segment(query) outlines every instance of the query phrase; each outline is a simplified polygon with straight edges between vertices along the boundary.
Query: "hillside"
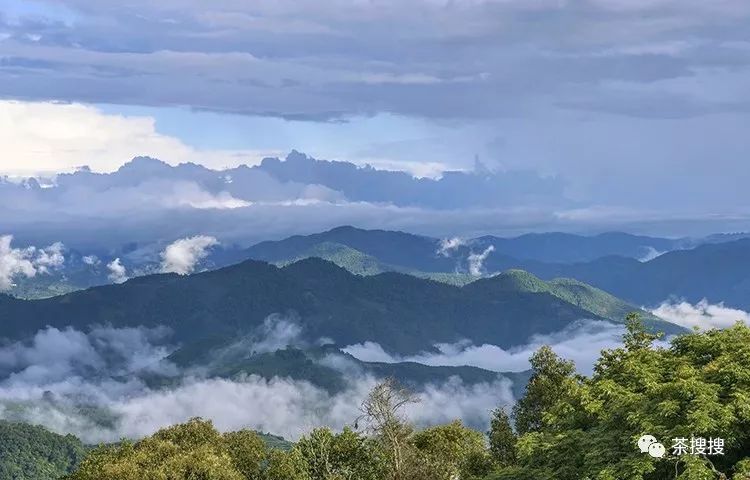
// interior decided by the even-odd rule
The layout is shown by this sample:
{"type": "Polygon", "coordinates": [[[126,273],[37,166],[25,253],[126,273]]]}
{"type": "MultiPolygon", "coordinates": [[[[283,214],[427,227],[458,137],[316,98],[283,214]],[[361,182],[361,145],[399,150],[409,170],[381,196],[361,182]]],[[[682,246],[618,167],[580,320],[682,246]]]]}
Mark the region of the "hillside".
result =
{"type": "Polygon", "coordinates": [[[186,345],[171,354],[168,359],[188,373],[191,368],[200,368],[204,374],[211,377],[234,378],[243,375],[258,375],[267,379],[278,377],[307,381],[332,393],[342,392],[353,375],[358,377],[369,375],[378,378],[393,378],[416,391],[421,391],[426,384],[443,382],[453,377],[458,377],[466,385],[492,382],[504,377],[513,382],[514,393],[520,395],[526,383],[528,372],[507,372],[499,373],[471,366],[432,366],[411,362],[386,363],[361,361],[333,346],[316,347],[304,349],[290,346],[271,352],[256,353],[245,349],[231,348],[239,343],[236,338],[222,340],[204,341],[186,345]]]}
{"type": "Polygon", "coordinates": [[[299,235],[276,241],[262,242],[246,250],[249,258],[274,262],[284,261],[308,255],[310,250],[323,243],[336,243],[356,250],[392,267],[398,267],[430,272],[451,272],[455,270],[457,259],[465,259],[473,251],[481,251],[492,245],[494,251],[487,261],[488,268],[495,271],[532,266],[538,263],[581,263],[609,256],[618,256],[636,259],[643,258],[654,252],[670,251],[691,244],[688,240],[640,236],[617,232],[588,236],[554,232],[529,234],[510,238],[487,236],[464,240],[449,251],[441,251],[441,239],[394,231],[366,230],[348,226],[342,226],[320,233],[304,236],[299,235]]]}
{"type": "MultiPolygon", "coordinates": [[[[599,296],[601,301],[610,302],[600,294],[607,292],[624,300],[626,304],[653,306],[671,298],[682,299],[695,303],[705,298],[714,303],[724,302],[728,306],[749,310],[750,303],[750,240],[741,235],[714,236],[701,240],[671,240],[612,233],[589,237],[556,233],[534,234],[508,239],[487,236],[472,240],[456,247],[448,257],[439,254],[440,242],[436,239],[395,232],[362,230],[351,227],[341,227],[320,234],[294,237],[276,242],[264,242],[246,251],[252,257],[285,264],[301,258],[316,257],[325,258],[356,273],[368,275],[385,271],[395,271],[463,286],[475,279],[467,273],[456,274],[456,270],[467,272],[467,257],[490,246],[495,248],[482,264],[487,275],[513,269],[525,270],[544,280],[553,280],[559,278],[576,279],[568,282],[556,281],[558,294],[563,284],[571,291],[576,280],[596,287],[596,291],[589,290],[586,296],[599,296]],[[658,251],[676,248],[647,261],[636,260],[640,247],[645,245],[658,251]]],[[[618,316],[623,309],[616,308],[612,311],[618,316]]],[[[576,297],[569,291],[566,298],[576,297]]]]}
{"type": "Polygon", "coordinates": [[[648,262],[642,262],[620,257],[606,257],[591,262],[567,265],[544,265],[529,269],[543,278],[569,277],[594,285],[632,303],[651,306],[671,298],[682,299],[695,303],[705,298],[714,303],[724,302],[727,306],[749,310],[750,304],[750,239],[741,239],[735,241],[702,245],[690,250],[680,250],[666,253],[648,262]]]}
{"type": "Polygon", "coordinates": [[[12,423],[0,419],[0,478],[11,480],[58,480],[61,476],[71,473],[85,457],[86,449],[80,440],[71,435],[62,436],[48,431],[44,428],[25,424],[12,423]]]}
{"type": "MultiPolygon", "coordinates": [[[[140,277],[119,285],[107,285],[48,299],[27,301],[0,295],[0,337],[17,338],[30,334],[47,325],[84,328],[96,324],[117,326],[166,326],[174,329],[176,341],[194,341],[213,335],[233,335],[254,330],[271,314],[292,315],[299,323],[307,339],[332,338],[337,345],[345,345],[372,341],[395,353],[408,354],[430,349],[436,342],[453,343],[465,339],[478,344],[487,343],[507,347],[524,343],[533,335],[555,332],[582,318],[602,319],[601,315],[571,303],[549,292],[509,291],[452,286],[407,275],[389,272],[372,276],[357,276],[327,261],[311,258],[280,268],[262,262],[250,261],[222,269],[186,276],[167,274],[140,277]]],[[[680,330],[663,322],[659,327],[669,331],[680,330]]]]}

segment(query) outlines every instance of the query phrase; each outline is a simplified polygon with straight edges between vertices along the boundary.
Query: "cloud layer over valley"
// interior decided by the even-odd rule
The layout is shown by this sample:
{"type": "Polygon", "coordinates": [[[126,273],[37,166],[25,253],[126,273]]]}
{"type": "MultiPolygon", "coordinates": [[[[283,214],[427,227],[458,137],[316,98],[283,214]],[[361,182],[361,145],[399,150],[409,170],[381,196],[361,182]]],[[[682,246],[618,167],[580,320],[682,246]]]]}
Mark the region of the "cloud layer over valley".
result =
{"type": "MultiPolygon", "coordinates": [[[[152,433],[159,428],[197,416],[211,418],[222,431],[247,427],[282,435],[293,440],[315,426],[327,425],[337,428],[352,424],[359,414],[360,403],[377,380],[374,376],[349,371],[345,390],[332,393],[306,382],[282,378],[264,379],[254,375],[242,375],[231,378],[209,378],[201,375],[201,368],[180,369],[166,357],[175,349],[169,343],[169,330],[161,329],[97,327],[86,333],[71,329],[46,328],[25,342],[13,342],[0,346],[0,418],[41,424],[59,432],[74,433],[88,442],[115,441],[123,437],[138,438],[152,433]],[[162,387],[150,384],[155,379],[161,379],[162,387]]],[[[511,382],[500,378],[494,382],[465,385],[457,377],[446,381],[426,384],[420,391],[421,403],[408,411],[409,418],[422,426],[461,418],[472,425],[485,426],[489,409],[512,402],[511,382]]],[[[300,328],[282,316],[274,316],[258,331],[257,343],[232,346],[236,354],[240,347],[257,353],[276,350],[296,341],[300,328]]]]}
{"type": "Polygon", "coordinates": [[[424,352],[419,355],[404,357],[388,353],[378,344],[371,342],[347,346],[344,351],[363,361],[392,363],[408,361],[437,366],[457,366],[468,365],[498,372],[521,372],[530,369],[529,357],[543,345],[549,345],[559,355],[574,362],[581,373],[590,374],[601,350],[614,348],[620,345],[625,331],[625,326],[606,322],[584,320],[573,324],[562,331],[547,335],[535,335],[528,344],[506,349],[493,345],[473,345],[467,342],[461,342],[454,344],[435,344],[436,352],[424,352]]]}

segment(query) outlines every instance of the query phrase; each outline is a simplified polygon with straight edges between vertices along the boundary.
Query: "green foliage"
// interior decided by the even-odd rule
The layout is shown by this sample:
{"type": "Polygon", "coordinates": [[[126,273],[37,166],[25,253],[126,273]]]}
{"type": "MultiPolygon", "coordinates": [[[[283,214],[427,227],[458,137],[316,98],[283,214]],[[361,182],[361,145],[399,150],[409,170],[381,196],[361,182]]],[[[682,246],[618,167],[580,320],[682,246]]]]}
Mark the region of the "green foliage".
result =
{"type": "Polygon", "coordinates": [[[82,443],[76,438],[70,435],[63,436],[52,433],[43,428],[24,424],[10,423],[0,419],[0,478],[11,480],[48,480],[57,479],[75,469],[84,457],[86,450],[82,443]]]}
{"type": "Polygon", "coordinates": [[[259,435],[254,432],[246,430],[221,435],[210,422],[199,419],[194,419],[186,423],[173,426],[159,431],[152,436],[134,443],[126,442],[97,448],[83,462],[78,470],[68,478],[72,480],[132,480],[143,479],[166,480],[275,480],[280,477],[270,476],[292,471],[286,458],[287,453],[277,450],[269,450],[259,435]]]}
{"type": "Polygon", "coordinates": [[[674,339],[670,348],[655,348],[652,344],[654,337],[631,315],[624,347],[603,352],[592,378],[575,380],[565,366],[546,352],[540,351],[537,356],[528,395],[541,400],[521,402],[518,431],[523,433],[518,442],[518,467],[523,475],[542,479],[659,480],[666,478],[691,479],[715,479],[721,471],[727,478],[745,475],[750,449],[750,328],[741,324],[729,329],[688,334],[674,339]],[[689,437],[720,437],[726,440],[725,455],[712,457],[674,456],[669,453],[673,438],[689,437]],[[636,445],[637,438],[646,433],[653,435],[668,447],[668,455],[663,459],[656,459],[640,452],[636,445]],[[557,378],[558,387],[549,382],[533,381],[535,377],[557,378]]]}
{"type": "Polygon", "coordinates": [[[466,427],[459,421],[455,421],[449,424],[433,427],[416,433],[411,437],[410,442],[417,450],[422,466],[422,474],[424,479],[444,480],[474,478],[482,477],[489,473],[492,467],[491,457],[485,446],[484,438],[481,433],[466,427]]]}
{"type": "MultiPolygon", "coordinates": [[[[526,342],[532,335],[560,330],[581,318],[604,318],[597,314],[551,293],[499,288],[491,277],[460,288],[403,274],[389,273],[366,277],[354,275],[329,262],[312,257],[282,268],[259,262],[250,261],[222,269],[186,276],[164,274],[135,278],[123,284],[98,287],[44,300],[26,301],[0,295],[0,337],[19,339],[47,326],[85,328],[93,324],[107,324],[115,327],[166,326],[175,330],[173,341],[184,344],[214,337],[229,338],[252,334],[270,314],[296,312],[305,322],[304,335],[311,339],[333,337],[341,345],[374,341],[389,351],[403,355],[413,354],[432,348],[436,342],[454,343],[460,337],[478,344],[488,343],[508,347],[526,342]]],[[[658,328],[671,329],[670,325],[663,321],[658,328]]]]}
{"type": "Polygon", "coordinates": [[[512,428],[510,418],[503,408],[496,408],[491,415],[490,430],[488,433],[490,451],[494,460],[501,466],[506,466],[513,465],[517,458],[517,438],[515,433],[512,428]]]}
{"type": "Polygon", "coordinates": [[[542,346],[530,359],[533,373],[526,387],[526,392],[523,398],[514,406],[513,415],[517,431],[521,434],[539,431],[545,426],[545,414],[561,401],[575,385],[576,380],[574,376],[575,368],[574,363],[559,358],[549,346],[542,346]]]}
{"type": "Polygon", "coordinates": [[[294,449],[303,460],[306,465],[306,472],[311,480],[378,480],[384,478],[385,465],[382,453],[377,447],[374,441],[346,428],[340,434],[334,434],[329,428],[318,428],[299,440],[294,449]]]}

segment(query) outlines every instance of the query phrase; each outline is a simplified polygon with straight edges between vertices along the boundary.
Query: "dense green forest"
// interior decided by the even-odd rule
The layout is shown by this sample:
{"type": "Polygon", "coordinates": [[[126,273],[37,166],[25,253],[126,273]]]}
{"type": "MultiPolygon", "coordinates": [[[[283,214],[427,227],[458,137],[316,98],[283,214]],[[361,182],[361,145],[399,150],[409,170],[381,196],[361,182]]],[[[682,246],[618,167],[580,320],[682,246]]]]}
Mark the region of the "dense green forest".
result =
{"type": "MultiPolygon", "coordinates": [[[[362,415],[340,433],[324,428],[313,430],[285,449],[274,448],[251,430],[221,434],[207,421],[196,419],[163,430],[146,439],[95,448],[70,476],[69,480],[193,479],[216,480],[331,480],[335,479],[410,480],[428,479],[543,480],[637,480],[750,479],[750,327],[739,323],[730,329],[691,333],[675,338],[667,348],[654,345],[655,335],[648,332],[637,318],[631,315],[622,347],[603,351],[591,378],[576,374],[574,365],[543,346],[531,359],[533,369],[523,397],[511,410],[502,405],[488,415],[489,431],[480,433],[457,422],[419,430],[405,419],[404,408],[419,401],[418,396],[392,379],[378,384],[361,404],[362,415]],[[722,455],[676,455],[672,448],[673,438],[720,438],[725,442],[722,455]],[[655,436],[668,450],[663,458],[655,458],[638,450],[637,440],[646,433],[655,436]]],[[[46,476],[6,476],[2,478],[49,478],[49,465],[54,463],[62,473],[80,460],[84,447],[69,437],[58,437],[36,428],[2,425],[11,431],[10,442],[3,439],[5,471],[44,472],[46,476]]]]}
{"type": "MultiPolygon", "coordinates": [[[[306,339],[313,342],[322,337],[332,338],[340,346],[370,341],[378,343],[388,351],[403,355],[414,354],[433,348],[434,344],[469,340],[476,344],[488,343],[506,348],[525,343],[533,336],[559,331],[583,318],[598,320],[612,317],[619,319],[632,307],[596,289],[577,283],[546,283],[520,271],[481,280],[459,287],[392,272],[366,277],[355,275],[325,260],[309,258],[281,268],[263,262],[249,261],[221,269],[187,276],[167,274],[138,277],[123,284],[103,286],[43,300],[22,300],[0,294],[0,338],[23,338],[46,326],[73,327],[84,330],[91,324],[110,325],[120,328],[130,326],[165,326],[174,329],[175,341],[187,343],[219,335],[231,337],[253,331],[271,314],[293,312],[298,316],[306,339]]],[[[650,317],[645,319],[657,330],[673,333],[683,332],[681,327],[650,317]]]]}
{"type": "Polygon", "coordinates": [[[41,427],[7,422],[0,419],[0,479],[7,480],[54,480],[73,471],[83,459],[86,453],[86,448],[78,439],[71,435],[62,436],[50,432],[41,427]]]}

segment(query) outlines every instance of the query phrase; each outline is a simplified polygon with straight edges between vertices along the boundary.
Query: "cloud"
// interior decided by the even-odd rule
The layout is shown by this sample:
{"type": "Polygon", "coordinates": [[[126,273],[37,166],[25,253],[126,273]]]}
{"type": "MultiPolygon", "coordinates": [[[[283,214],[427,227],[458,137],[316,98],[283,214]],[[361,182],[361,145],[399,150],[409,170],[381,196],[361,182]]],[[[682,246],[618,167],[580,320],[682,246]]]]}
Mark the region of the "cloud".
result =
{"type": "Polygon", "coordinates": [[[208,255],[208,249],[213,246],[218,245],[218,240],[211,236],[199,235],[178,240],[168,245],[162,253],[161,271],[165,273],[176,273],[181,275],[185,275],[193,272],[197,264],[208,255]]]}
{"type": "Polygon", "coordinates": [[[625,332],[624,326],[608,322],[594,321],[579,321],[559,332],[547,335],[536,335],[531,338],[529,343],[506,349],[490,344],[479,345],[463,342],[452,344],[435,344],[436,352],[425,352],[418,355],[403,357],[395,356],[385,351],[379,344],[371,342],[347,346],[342,350],[363,361],[392,363],[406,361],[436,366],[473,366],[497,372],[520,372],[530,369],[529,357],[543,345],[550,345],[558,355],[575,362],[580,373],[590,374],[602,350],[614,348],[622,344],[622,336],[625,332]]]}
{"type": "Polygon", "coordinates": [[[651,311],[653,314],[667,321],[689,328],[697,327],[702,330],[714,328],[728,328],[738,322],[743,322],[750,325],[750,313],[746,312],[742,310],[725,307],[723,303],[711,304],[705,299],[693,305],[687,302],[664,302],[657,308],[651,311]]]}
{"type": "Polygon", "coordinates": [[[244,150],[198,150],[173,137],[157,132],[154,118],[146,116],[132,116],[107,114],[95,107],[74,103],[25,102],[9,100],[0,100],[0,140],[4,153],[0,162],[0,172],[17,175],[30,175],[71,171],[85,165],[99,172],[108,172],[116,170],[124,160],[141,155],[157,156],[174,165],[185,162],[195,162],[219,168],[258,163],[264,157],[277,151],[259,152],[244,150]]]}
{"type": "Polygon", "coordinates": [[[95,255],[88,255],[82,257],[82,261],[86,264],[91,266],[95,266],[101,263],[101,260],[95,255]]]}
{"type": "Polygon", "coordinates": [[[50,273],[50,270],[61,268],[65,260],[63,253],[65,247],[59,241],[45,248],[39,248],[32,246],[24,248],[12,248],[13,235],[2,235],[0,239],[0,291],[8,290],[13,287],[13,279],[19,276],[30,278],[35,276],[39,273],[43,274],[50,273]]]}
{"type": "MultiPolygon", "coordinates": [[[[179,377],[181,373],[165,358],[173,350],[168,345],[168,330],[160,329],[98,327],[87,333],[71,329],[61,330],[50,328],[41,331],[28,341],[0,346],[0,418],[41,424],[57,432],[76,434],[89,443],[117,441],[124,437],[139,438],[151,434],[160,428],[198,416],[210,419],[223,431],[251,428],[279,434],[293,440],[313,428],[326,425],[336,429],[352,424],[360,414],[359,406],[378,379],[358,373],[346,376],[346,389],[337,393],[330,393],[306,382],[280,378],[264,379],[257,376],[242,376],[233,379],[207,378],[197,376],[179,377]],[[176,380],[161,388],[151,388],[142,380],[144,372],[165,375],[176,380]]],[[[418,393],[422,402],[407,411],[408,417],[418,425],[426,426],[459,418],[478,428],[487,429],[490,409],[513,401],[510,382],[506,379],[481,384],[465,385],[456,377],[443,382],[426,384],[418,393]]],[[[279,336],[281,321],[277,319],[268,323],[269,336],[267,345],[271,348],[270,337],[279,336]]]]}
{"type": "Polygon", "coordinates": [[[107,263],[107,267],[110,272],[108,276],[111,282],[118,283],[123,283],[128,279],[126,267],[122,264],[120,258],[116,258],[108,264],[107,263]]]}
{"type": "Polygon", "coordinates": [[[460,247],[466,244],[465,240],[459,237],[455,237],[451,238],[442,239],[440,243],[439,247],[436,253],[442,256],[447,257],[451,256],[452,252],[456,250],[460,247]]]}
{"type": "MultiPolygon", "coordinates": [[[[8,37],[2,43],[5,69],[13,73],[0,79],[0,89],[17,98],[165,106],[188,105],[197,109],[311,120],[337,120],[380,112],[435,118],[495,118],[572,104],[586,92],[615,112],[628,105],[611,83],[635,83],[653,97],[663,88],[657,81],[699,83],[693,79],[699,69],[734,70],[747,78],[746,59],[726,54],[707,58],[700,49],[733,51],[730,42],[745,32],[750,9],[743,0],[727,0],[710,9],[695,2],[629,2],[618,0],[575,2],[510,0],[457,2],[423,0],[364,2],[303,2],[296,0],[245,3],[225,2],[209,7],[199,2],[171,2],[158,8],[146,0],[135,1],[127,12],[105,1],[95,7],[79,0],[57,2],[71,12],[61,16],[51,9],[28,18],[22,15],[2,26],[8,37]],[[677,49],[660,46],[690,39],[677,49]],[[536,29],[524,28],[532,18],[536,29]]],[[[670,85],[683,104],[704,103],[703,109],[722,108],[722,104],[670,85]]],[[[665,113],[686,112],[678,103],[665,113]]],[[[713,72],[714,87],[722,86],[722,78],[713,72]]]]}
{"type": "Polygon", "coordinates": [[[650,246],[646,247],[646,253],[641,257],[638,260],[642,262],[647,262],[652,260],[668,252],[666,251],[660,251],[650,246]]]}
{"type": "Polygon", "coordinates": [[[483,273],[483,263],[488,257],[496,248],[490,244],[482,253],[472,253],[468,256],[469,270],[470,274],[474,276],[481,276],[483,273]]]}

